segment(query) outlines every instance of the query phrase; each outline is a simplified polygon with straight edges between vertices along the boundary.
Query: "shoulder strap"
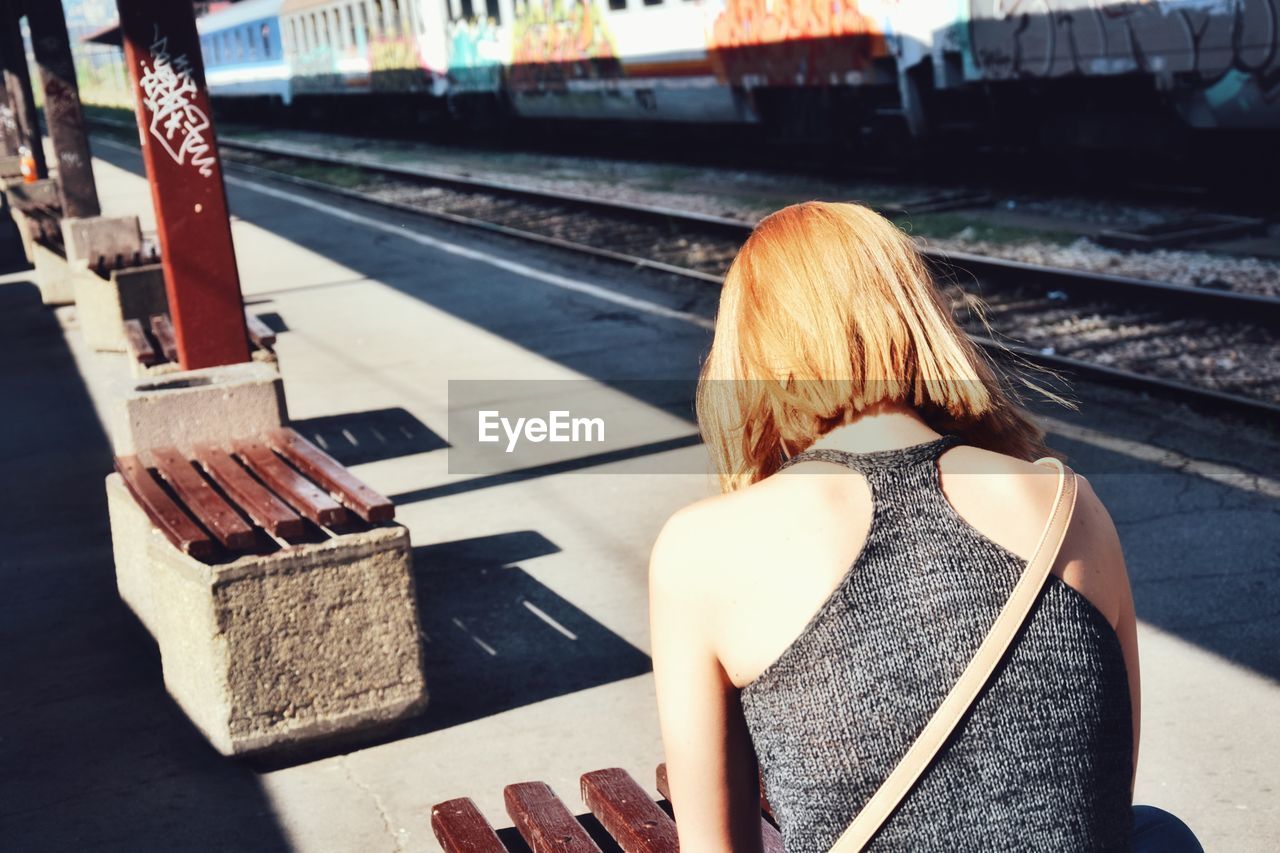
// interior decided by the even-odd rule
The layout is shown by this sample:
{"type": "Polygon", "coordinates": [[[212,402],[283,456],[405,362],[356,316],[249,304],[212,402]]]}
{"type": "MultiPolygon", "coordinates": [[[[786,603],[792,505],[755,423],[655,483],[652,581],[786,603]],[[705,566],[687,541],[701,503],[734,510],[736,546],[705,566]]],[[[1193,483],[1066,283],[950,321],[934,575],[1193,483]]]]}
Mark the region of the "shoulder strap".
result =
{"type": "Polygon", "coordinates": [[[1051,514],[1034,552],[1023,573],[989,631],[968,665],[915,741],[879,788],[828,853],[851,853],[862,849],[916,783],[982,689],[1027,617],[1055,561],[1071,519],[1076,497],[1075,473],[1055,458],[1045,457],[1036,462],[1046,462],[1058,469],[1060,482],[1051,514]]]}

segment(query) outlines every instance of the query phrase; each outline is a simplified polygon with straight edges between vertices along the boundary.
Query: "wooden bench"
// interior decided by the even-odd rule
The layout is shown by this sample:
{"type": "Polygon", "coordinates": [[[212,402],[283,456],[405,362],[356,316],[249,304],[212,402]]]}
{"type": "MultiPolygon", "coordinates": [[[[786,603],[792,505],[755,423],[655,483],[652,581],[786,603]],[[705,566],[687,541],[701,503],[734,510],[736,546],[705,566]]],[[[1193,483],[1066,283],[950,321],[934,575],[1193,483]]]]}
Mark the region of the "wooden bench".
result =
{"type": "Polygon", "coordinates": [[[20,209],[26,220],[31,239],[60,255],[65,256],[64,240],[61,223],[62,213],[60,206],[38,202],[32,202],[21,205],[20,209]]]}
{"type": "MultiPolygon", "coordinates": [[[[575,815],[544,782],[536,781],[508,784],[503,791],[507,814],[524,843],[534,851],[602,851],[619,849],[632,853],[674,853],[678,850],[676,826],[671,805],[665,762],[656,769],[656,788],[663,799],[657,802],[622,768],[608,768],[585,773],[579,778],[582,801],[609,838],[589,832],[588,814],[575,815]]],[[[468,796],[437,803],[431,810],[432,831],[447,853],[502,853],[522,849],[515,840],[510,847],[505,844],[468,796]]],[[[765,853],[784,853],[782,839],[761,789],[761,826],[765,853]]]]}
{"type": "Polygon", "coordinates": [[[199,444],[190,457],[171,447],[152,449],[150,466],[134,455],[115,458],[115,467],[138,506],[178,550],[206,562],[312,542],[393,520],[395,504],[353,476],[345,467],[293,429],[286,426],[255,439],[240,439],[227,447],[199,444]]]}
{"type": "MultiPolygon", "coordinates": [[[[128,350],[135,361],[146,368],[167,364],[178,364],[178,356],[176,339],[171,320],[167,313],[149,315],[145,324],[141,319],[128,319],[123,322],[128,350]]],[[[276,338],[274,331],[259,318],[245,310],[247,328],[252,348],[268,354],[272,353],[276,338]]]]}
{"type": "MultiPolygon", "coordinates": [[[[300,748],[378,730],[422,710],[427,697],[409,530],[394,520],[395,505],[290,427],[264,426],[240,436],[206,440],[177,438],[118,456],[105,482],[118,590],[122,599],[157,642],[166,689],[191,721],[223,755],[242,755],[300,748]]],[[[193,393],[183,385],[174,393],[193,393]]]]}
{"type": "Polygon", "coordinates": [[[34,263],[33,244],[47,240],[53,242],[61,253],[62,236],[60,223],[61,217],[61,207],[55,180],[44,180],[33,183],[6,181],[4,191],[10,214],[19,230],[28,262],[34,263]]]}

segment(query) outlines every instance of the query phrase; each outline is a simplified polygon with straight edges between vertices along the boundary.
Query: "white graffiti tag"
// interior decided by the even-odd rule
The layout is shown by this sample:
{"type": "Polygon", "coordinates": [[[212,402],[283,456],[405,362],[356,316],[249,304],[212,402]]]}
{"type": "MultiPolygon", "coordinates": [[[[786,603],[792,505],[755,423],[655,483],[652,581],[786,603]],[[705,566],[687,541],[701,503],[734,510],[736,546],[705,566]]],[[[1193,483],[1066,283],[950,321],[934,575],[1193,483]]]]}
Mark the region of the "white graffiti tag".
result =
{"type": "Polygon", "coordinates": [[[165,149],[174,161],[180,164],[191,162],[203,177],[210,177],[216,160],[210,144],[204,136],[211,126],[207,115],[192,102],[198,91],[186,53],[172,58],[168,51],[167,37],[162,37],[157,26],[154,40],[150,47],[152,66],[148,69],[145,62],[140,63],[144,71],[139,83],[144,104],[151,114],[150,133],[165,149]]]}

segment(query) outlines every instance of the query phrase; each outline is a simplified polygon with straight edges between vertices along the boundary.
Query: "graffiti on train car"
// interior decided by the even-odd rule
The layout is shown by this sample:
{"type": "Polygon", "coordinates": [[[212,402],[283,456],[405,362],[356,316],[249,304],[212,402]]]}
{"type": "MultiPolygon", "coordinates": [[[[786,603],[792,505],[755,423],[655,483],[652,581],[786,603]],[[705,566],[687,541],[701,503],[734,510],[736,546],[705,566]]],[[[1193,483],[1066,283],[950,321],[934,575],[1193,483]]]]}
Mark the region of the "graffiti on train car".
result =
{"type": "Polygon", "coordinates": [[[777,85],[818,85],[856,82],[874,58],[886,54],[883,33],[874,19],[862,11],[857,0],[774,0],[726,0],[723,10],[715,17],[708,32],[707,47],[717,76],[722,82],[777,85]]]}
{"type": "Polygon", "coordinates": [[[368,48],[369,64],[372,76],[371,86],[376,91],[422,91],[429,88],[430,81],[420,56],[417,40],[411,36],[386,36],[370,38],[368,48]]]}
{"type": "Polygon", "coordinates": [[[1044,0],[1033,7],[1020,0],[970,0],[969,35],[973,60],[982,77],[992,79],[1133,73],[1151,73],[1166,89],[1174,79],[1197,89],[1195,102],[1205,106],[1189,118],[1205,127],[1216,123],[1213,112],[1236,113],[1267,106],[1280,107],[1280,53],[1277,42],[1277,23],[1280,0],[1156,0],[1140,3],[1111,0],[1044,0]]]}
{"type": "Polygon", "coordinates": [[[293,81],[293,88],[300,93],[330,91],[342,88],[343,82],[342,76],[338,71],[338,57],[334,49],[328,44],[319,44],[308,49],[296,48],[291,56],[293,81]]]}
{"type": "Polygon", "coordinates": [[[510,86],[516,90],[566,91],[568,79],[622,76],[617,49],[600,4],[594,0],[517,0],[512,30],[512,41],[510,86]]]}
{"type": "Polygon", "coordinates": [[[454,92],[495,91],[503,84],[502,67],[510,65],[506,83],[514,91],[565,92],[570,79],[622,76],[617,48],[600,3],[595,0],[516,0],[511,26],[501,26],[490,17],[454,20],[449,43],[449,75],[454,92]]]}
{"type": "Polygon", "coordinates": [[[448,72],[453,89],[458,92],[494,92],[501,86],[501,73],[505,55],[500,29],[492,17],[460,18],[452,23],[449,43],[448,72]]]}

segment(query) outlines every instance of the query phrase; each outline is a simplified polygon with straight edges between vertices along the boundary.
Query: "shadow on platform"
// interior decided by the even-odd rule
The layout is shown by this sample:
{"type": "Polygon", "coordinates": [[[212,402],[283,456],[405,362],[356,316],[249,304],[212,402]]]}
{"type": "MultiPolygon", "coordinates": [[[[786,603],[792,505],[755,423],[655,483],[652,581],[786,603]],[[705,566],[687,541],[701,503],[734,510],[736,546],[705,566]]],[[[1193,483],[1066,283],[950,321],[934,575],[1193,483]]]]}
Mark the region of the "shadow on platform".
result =
{"type": "Polygon", "coordinates": [[[259,771],[268,772],[440,730],[552,698],[631,678],[651,671],[651,658],[553,591],[515,564],[559,552],[560,548],[535,531],[525,530],[413,548],[413,561],[429,703],[419,716],[372,731],[253,758],[248,763],[259,771]]]}
{"type": "Polygon", "coordinates": [[[4,688],[0,713],[0,820],[3,848],[16,851],[289,850],[270,803],[251,769],[217,755],[166,694],[156,645],[121,601],[116,590],[104,484],[113,456],[53,311],[44,307],[32,282],[0,283],[0,394],[6,413],[0,424],[0,483],[5,484],[0,517],[0,576],[5,594],[0,601],[0,683],[4,688]]]}
{"type": "Polygon", "coordinates": [[[540,701],[629,678],[651,671],[651,658],[554,592],[515,564],[522,561],[559,552],[559,548],[535,531],[523,531],[414,548],[414,560],[428,684],[433,700],[413,727],[415,734],[460,724],[540,701]]]}
{"type": "MultiPolygon", "coordinates": [[[[1280,680],[1280,623],[1273,610],[1280,593],[1273,532],[1278,501],[1260,490],[1237,487],[1060,436],[1051,436],[1054,446],[1067,452],[1073,468],[1088,477],[1115,520],[1124,545],[1139,619],[1273,679],[1280,680]]],[[[348,239],[335,241],[323,213],[274,197],[232,188],[232,204],[239,217],[288,241],[534,353],[626,393],[629,380],[663,378],[693,381],[711,336],[706,330],[538,283],[518,274],[350,224],[344,226],[348,239]]],[[[1179,440],[1166,401],[1149,399],[1150,412],[1135,410],[1122,419],[1107,407],[1132,408],[1136,398],[1129,394],[1119,403],[1096,403],[1079,417],[1042,404],[1035,410],[1079,423],[1098,416],[1117,437],[1148,443],[1153,422],[1169,433],[1161,441],[1174,448],[1179,440]]],[[[514,254],[521,249],[490,235],[461,236],[453,227],[343,200],[334,205],[403,227],[406,223],[447,241],[495,246],[496,255],[514,254]]],[[[424,500],[549,473],[535,470],[422,489],[397,495],[400,501],[424,500]]],[[[539,263],[550,273],[594,280],[619,269],[576,258],[550,260],[541,252],[539,263]]],[[[687,284],[672,285],[672,308],[713,316],[716,291],[712,286],[698,292],[687,284]]],[[[668,399],[641,400],[692,423],[692,408],[668,399]]],[[[103,156],[112,163],[140,175],[140,159],[112,149],[103,156]]],[[[1190,442],[1202,448],[1211,441],[1202,436],[1190,442]]],[[[665,285],[653,275],[655,291],[665,285]]]]}
{"type": "Polygon", "coordinates": [[[344,465],[348,466],[384,460],[446,448],[447,442],[405,409],[397,407],[371,411],[312,418],[290,422],[291,426],[344,465]]]}

